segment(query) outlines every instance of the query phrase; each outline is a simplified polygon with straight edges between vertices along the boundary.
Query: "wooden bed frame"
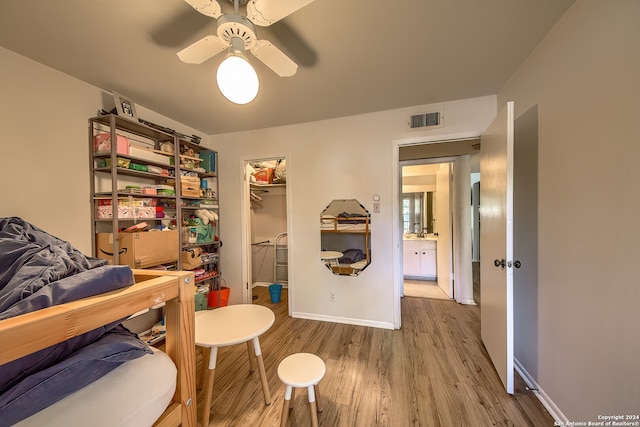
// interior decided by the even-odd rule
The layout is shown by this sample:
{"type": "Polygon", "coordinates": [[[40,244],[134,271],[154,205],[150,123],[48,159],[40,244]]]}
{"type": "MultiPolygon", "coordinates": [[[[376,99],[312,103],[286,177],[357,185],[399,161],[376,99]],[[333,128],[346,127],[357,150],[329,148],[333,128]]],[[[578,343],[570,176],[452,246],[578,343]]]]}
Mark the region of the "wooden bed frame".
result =
{"type": "Polygon", "coordinates": [[[171,403],[154,425],[164,427],[195,427],[197,423],[197,413],[195,379],[194,309],[193,272],[177,271],[173,272],[150,270],[133,270],[136,283],[129,287],[76,301],[47,308],[30,313],[0,321],[0,342],[12,344],[0,349],[0,364],[6,363],[119,319],[123,318],[149,307],[165,302],[166,346],[165,351],[175,364],[177,369],[177,384],[175,393],[171,403]]]}

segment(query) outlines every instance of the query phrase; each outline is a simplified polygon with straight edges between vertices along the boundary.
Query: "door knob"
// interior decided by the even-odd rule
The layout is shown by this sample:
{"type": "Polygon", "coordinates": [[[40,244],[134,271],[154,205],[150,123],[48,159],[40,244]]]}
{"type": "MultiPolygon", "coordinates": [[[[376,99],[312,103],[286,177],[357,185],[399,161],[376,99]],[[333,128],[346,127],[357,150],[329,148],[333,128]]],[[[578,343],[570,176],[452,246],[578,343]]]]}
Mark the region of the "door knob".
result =
{"type": "Polygon", "coordinates": [[[521,262],[518,260],[514,261],[513,263],[509,262],[508,265],[510,268],[513,264],[513,267],[518,268],[522,267],[521,266],[521,262]]]}
{"type": "Polygon", "coordinates": [[[499,267],[502,269],[504,269],[506,264],[506,260],[504,259],[498,260],[500,259],[495,259],[494,261],[494,265],[495,267],[499,267]]]}

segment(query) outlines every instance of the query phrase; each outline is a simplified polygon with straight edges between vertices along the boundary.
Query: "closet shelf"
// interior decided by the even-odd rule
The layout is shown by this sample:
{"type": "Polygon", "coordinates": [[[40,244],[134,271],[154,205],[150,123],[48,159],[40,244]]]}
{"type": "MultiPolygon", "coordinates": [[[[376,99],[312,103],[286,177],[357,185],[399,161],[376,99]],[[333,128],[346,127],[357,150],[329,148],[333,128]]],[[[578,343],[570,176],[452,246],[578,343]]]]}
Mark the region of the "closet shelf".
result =
{"type": "Polygon", "coordinates": [[[253,189],[267,188],[280,187],[286,187],[286,183],[267,184],[267,183],[264,184],[250,183],[250,187],[253,189]]]}

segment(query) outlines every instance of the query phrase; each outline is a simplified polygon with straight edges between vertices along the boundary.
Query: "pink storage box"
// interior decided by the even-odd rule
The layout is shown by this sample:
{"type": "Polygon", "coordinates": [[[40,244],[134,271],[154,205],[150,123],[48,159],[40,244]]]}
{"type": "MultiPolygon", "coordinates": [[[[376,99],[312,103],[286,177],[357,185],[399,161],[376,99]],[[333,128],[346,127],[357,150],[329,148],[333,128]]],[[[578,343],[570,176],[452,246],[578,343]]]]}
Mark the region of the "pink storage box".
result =
{"type": "MultiPolygon", "coordinates": [[[[101,133],[94,136],[94,152],[97,153],[105,152],[109,153],[111,150],[111,133],[101,133]]],[[[120,135],[116,135],[117,141],[117,145],[116,150],[118,154],[126,155],[130,155],[130,147],[128,137],[120,135]]]]}

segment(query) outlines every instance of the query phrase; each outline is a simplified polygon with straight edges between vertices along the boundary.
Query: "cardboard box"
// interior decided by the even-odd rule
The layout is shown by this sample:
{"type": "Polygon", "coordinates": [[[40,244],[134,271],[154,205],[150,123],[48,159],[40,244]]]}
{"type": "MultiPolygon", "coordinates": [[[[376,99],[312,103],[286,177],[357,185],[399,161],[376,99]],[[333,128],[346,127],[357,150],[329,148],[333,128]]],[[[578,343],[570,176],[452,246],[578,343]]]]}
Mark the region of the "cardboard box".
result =
{"type": "MultiPolygon", "coordinates": [[[[178,230],[170,231],[158,231],[134,233],[119,233],[119,264],[128,265],[133,268],[146,268],[161,264],[175,262],[180,255],[178,243],[178,230]]],[[[107,259],[111,264],[113,261],[113,233],[96,233],[96,251],[97,257],[107,259]]]]}

